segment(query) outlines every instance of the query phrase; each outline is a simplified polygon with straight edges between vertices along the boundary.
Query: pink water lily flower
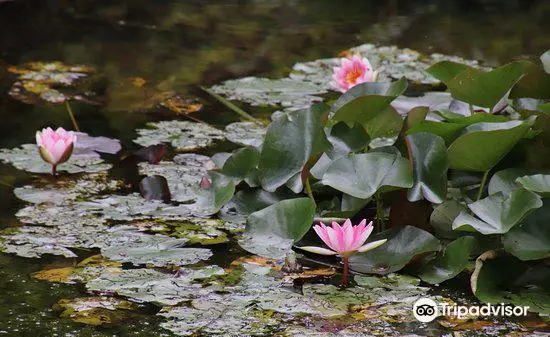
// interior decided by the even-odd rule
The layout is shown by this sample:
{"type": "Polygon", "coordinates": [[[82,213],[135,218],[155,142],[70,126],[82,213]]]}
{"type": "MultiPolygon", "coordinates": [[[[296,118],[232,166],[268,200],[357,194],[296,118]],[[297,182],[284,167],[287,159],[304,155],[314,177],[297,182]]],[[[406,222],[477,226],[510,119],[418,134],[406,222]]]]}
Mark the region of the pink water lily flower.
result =
{"type": "Polygon", "coordinates": [[[52,165],[52,175],[56,176],[56,169],[58,165],[67,161],[71,155],[77,138],[73,131],[67,131],[60,127],[56,131],[49,127],[36,132],[36,141],[39,148],[39,152],[42,159],[52,165]]]}
{"type": "Polygon", "coordinates": [[[373,230],[372,220],[367,226],[365,218],[355,227],[348,218],[341,227],[337,222],[332,222],[332,227],[329,227],[322,223],[313,227],[316,233],[329,248],[329,249],[321,247],[311,246],[297,247],[303,250],[324,255],[339,255],[343,258],[344,270],[342,282],[342,287],[347,283],[348,265],[348,258],[352,255],[359,252],[366,252],[378,247],[386,242],[388,239],[378,240],[364,244],[373,230]]]}
{"type": "Polygon", "coordinates": [[[332,77],[332,84],[336,90],[343,92],[347,91],[355,85],[366,82],[372,82],[376,81],[377,73],[373,69],[368,59],[357,55],[355,55],[350,58],[345,58],[341,60],[340,66],[334,67],[332,77]]]}

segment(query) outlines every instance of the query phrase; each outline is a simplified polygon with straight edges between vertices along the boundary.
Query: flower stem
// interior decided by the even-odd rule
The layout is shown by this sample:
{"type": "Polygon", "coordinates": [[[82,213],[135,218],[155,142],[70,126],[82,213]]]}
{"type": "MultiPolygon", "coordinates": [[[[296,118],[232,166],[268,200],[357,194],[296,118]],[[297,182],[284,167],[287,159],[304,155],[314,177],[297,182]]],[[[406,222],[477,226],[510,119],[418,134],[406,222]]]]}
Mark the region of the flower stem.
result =
{"type": "Polygon", "coordinates": [[[345,288],[347,284],[347,280],[349,271],[349,264],[348,257],[343,257],[343,272],[341,284],[341,288],[345,288]]]}
{"type": "Polygon", "coordinates": [[[488,170],[486,171],[485,171],[483,176],[482,179],[481,184],[478,191],[476,200],[480,200],[480,199],[482,195],[485,184],[488,177],[489,170],[488,170]]]}
{"type": "Polygon", "coordinates": [[[52,165],[52,175],[55,179],[57,176],[57,165],[52,165]]]}
{"type": "Polygon", "coordinates": [[[309,178],[309,176],[308,176],[305,181],[305,187],[306,193],[308,196],[312,201],[316,208],[316,204],[311,188],[309,178]]]}
{"type": "Polygon", "coordinates": [[[80,131],[79,127],[75,118],[71,107],[68,101],[69,100],[65,100],[65,105],[68,112],[71,120],[76,131],[80,132],[80,131]]]}

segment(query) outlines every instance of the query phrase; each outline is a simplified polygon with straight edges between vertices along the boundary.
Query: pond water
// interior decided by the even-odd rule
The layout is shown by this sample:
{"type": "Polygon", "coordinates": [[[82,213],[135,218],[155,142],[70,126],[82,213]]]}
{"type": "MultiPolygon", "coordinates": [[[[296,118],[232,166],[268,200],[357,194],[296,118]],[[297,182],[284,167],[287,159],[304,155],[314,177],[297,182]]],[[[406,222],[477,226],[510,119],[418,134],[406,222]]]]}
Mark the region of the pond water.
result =
{"type": "MultiPolygon", "coordinates": [[[[238,120],[237,116],[196,86],[210,86],[228,79],[250,76],[282,77],[287,75],[294,63],[336,56],[342,50],[365,43],[411,48],[427,54],[435,52],[481,60],[487,65],[496,65],[516,57],[537,57],[550,46],[550,2],[543,0],[488,1],[484,0],[454,1],[376,1],[352,0],[344,3],[333,1],[193,1],[115,0],[106,2],[50,0],[40,1],[0,1],[0,117],[1,121],[0,148],[9,148],[34,142],[34,132],[46,126],[72,127],[64,105],[26,104],[8,94],[15,79],[6,67],[36,61],[61,61],[67,64],[80,64],[95,67],[96,77],[90,90],[102,93],[95,104],[71,103],[80,127],[91,135],[113,137],[121,140],[124,151],[135,149],[136,131],[148,122],[179,118],[165,109],[150,109],[150,92],[130,91],[126,93],[128,81],[142,80],[160,92],[173,91],[184,97],[197,97],[205,107],[191,116],[219,127],[238,120]]],[[[7,254],[0,254],[0,336],[171,336],[170,332],[160,327],[161,317],[154,315],[159,308],[145,304],[138,309],[137,317],[122,324],[98,326],[84,325],[59,316],[59,311],[51,307],[61,299],[86,296],[83,285],[66,285],[37,280],[30,275],[47,267],[72,266],[86,257],[98,253],[98,249],[78,250],[79,258],[46,257],[39,259],[26,259],[7,254]]],[[[13,195],[13,186],[24,186],[33,179],[32,175],[8,165],[0,164],[0,228],[13,227],[17,222],[15,212],[27,205],[13,195]]],[[[244,252],[234,244],[216,246],[212,260],[222,267],[244,252]]],[[[115,177],[125,177],[131,184],[138,175],[135,167],[116,168],[111,174],[115,177]]],[[[260,115],[274,109],[247,107],[247,111],[260,115]]],[[[137,191],[137,186],[130,186],[127,191],[137,191]]],[[[109,160],[119,162],[114,155],[109,160]]]]}

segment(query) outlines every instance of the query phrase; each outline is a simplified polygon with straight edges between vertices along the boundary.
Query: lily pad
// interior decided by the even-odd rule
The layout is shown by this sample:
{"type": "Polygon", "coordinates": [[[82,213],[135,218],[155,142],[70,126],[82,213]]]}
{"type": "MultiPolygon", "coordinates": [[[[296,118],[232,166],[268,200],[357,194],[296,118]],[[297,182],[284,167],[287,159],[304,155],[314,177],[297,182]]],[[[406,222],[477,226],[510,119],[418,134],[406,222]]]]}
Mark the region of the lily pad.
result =
{"type": "Polygon", "coordinates": [[[502,234],[507,232],[514,226],[520,222],[530,213],[534,210],[541,207],[544,204],[538,195],[525,189],[519,188],[511,193],[507,196],[501,192],[492,195],[468,205],[468,207],[479,219],[472,216],[465,212],[460,213],[453,223],[453,230],[471,230],[472,228],[485,235],[492,234],[502,234]]]}
{"type": "Polygon", "coordinates": [[[373,237],[372,241],[383,239],[389,240],[385,244],[366,253],[358,253],[349,258],[351,269],[364,273],[369,273],[385,275],[399,270],[418,254],[435,251],[439,250],[440,244],[439,240],[429,233],[416,227],[408,226],[393,229],[377,234],[373,237]]]}
{"type": "MultiPolygon", "coordinates": [[[[43,161],[39,155],[37,146],[34,144],[23,144],[21,147],[12,149],[0,149],[0,162],[9,163],[18,169],[34,173],[51,173],[51,165],[43,161]]],[[[98,154],[94,152],[88,152],[81,154],[73,154],[67,162],[58,165],[57,172],[64,171],[71,173],[77,173],[86,172],[91,173],[105,171],[111,168],[112,164],[105,164],[98,154]]]]}
{"type": "Polygon", "coordinates": [[[280,105],[285,107],[302,108],[308,108],[313,102],[322,101],[322,97],[316,96],[326,93],[327,89],[323,86],[318,84],[288,78],[276,79],[272,79],[251,77],[241,78],[241,79],[225,81],[223,84],[214,86],[211,88],[215,93],[226,96],[229,99],[245,102],[255,106],[263,106],[268,105],[275,106],[280,105]]]}
{"type": "Polygon", "coordinates": [[[239,245],[248,251],[261,256],[273,258],[283,258],[291,248],[293,244],[304,236],[310,228],[313,222],[313,218],[315,211],[315,207],[312,201],[308,198],[297,198],[280,201],[259,211],[252,213],[248,218],[246,232],[243,238],[239,241],[239,245]]]}
{"type": "Polygon", "coordinates": [[[213,168],[214,164],[209,157],[196,154],[179,154],[174,157],[173,162],[162,161],[157,164],[143,163],[138,163],[139,173],[149,176],[160,175],[166,178],[171,195],[172,200],[180,202],[187,202],[195,200],[199,184],[203,176],[207,174],[208,170],[213,168]]]}
{"type": "Polygon", "coordinates": [[[524,188],[531,191],[543,196],[547,196],[550,195],[550,175],[540,174],[530,175],[520,177],[516,179],[516,182],[524,188]]]}
{"type": "Polygon", "coordinates": [[[77,85],[82,79],[88,77],[96,71],[93,68],[81,65],[67,65],[60,62],[33,62],[18,66],[8,67],[8,71],[17,75],[17,80],[13,85],[9,92],[12,97],[27,103],[37,103],[41,100],[50,103],[58,104],[70,99],[74,99],[83,100],[87,93],[83,91],[79,93],[72,93],[67,90],[63,90],[77,85]]]}
{"type": "Polygon", "coordinates": [[[133,141],[139,145],[146,146],[155,145],[165,143],[170,143],[177,151],[194,151],[198,149],[212,146],[216,142],[221,141],[225,139],[225,135],[223,131],[214,128],[206,124],[184,121],[175,120],[171,121],[162,121],[155,123],[149,123],[147,129],[137,129],[139,137],[133,141]]]}
{"type": "Polygon", "coordinates": [[[202,260],[206,260],[210,258],[212,254],[209,249],[201,248],[181,248],[187,243],[188,239],[175,239],[168,236],[158,234],[154,235],[143,234],[131,229],[123,227],[118,229],[111,230],[101,249],[101,253],[107,258],[114,261],[127,262],[137,265],[144,264],[160,267],[172,265],[178,266],[197,263],[202,260]]]}
{"type": "Polygon", "coordinates": [[[54,305],[54,309],[62,311],[60,317],[68,318],[76,322],[97,326],[107,324],[119,324],[131,319],[137,318],[137,314],[131,312],[139,307],[132,302],[111,297],[102,296],[100,297],[88,297],[69,299],[63,299],[59,301],[54,305]]]}
{"type": "Polygon", "coordinates": [[[440,255],[433,260],[422,266],[416,273],[422,280],[431,284],[438,284],[454,277],[464,270],[469,264],[470,255],[473,253],[476,246],[476,241],[474,237],[470,236],[464,236],[448,244],[440,255]]]}
{"type": "Polygon", "coordinates": [[[326,106],[320,105],[306,109],[284,114],[272,122],[268,129],[260,155],[260,160],[258,166],[262,187],[266,190],[272,192],[289,181],[296,175],[301,172],[309,161],[315,158],[330,147],[323,129],[324,125],[323,117],[327,114],[326,106]]]}
{"type": "Polygon", "coordinates": [[[250,146],[260,148],[263,143],[265,136],[266,132],[266,128],[254,122],[237,122],[229,124],[225,127],[225,135],[228,140],[236,144],[244,146],[250,146]]]}
{"type": "Polygon", "coordinates": [[[446,147],[443,139],[439,136],[427,133],[418,133],[406,136],[406,141],[413,169],[414,184],[407,194],[409,201],[417,201],[423,198],[433,203],[441,203],[446,199],[447,187],[447,177],[448,163],[446,147]]]}
{"type": "Polygon", "coordinates": [[[357,198],[365,199],[369,198],[377,192],[380,187],[387,186],[410,188],[413,184],[412,173],[407,160],[399,156],[392,154],[380,152],[371,152],[373,153],[352,154],[338,159],[332,162],[323,176],[322,180],[323,184],[330,186],[345,193],[357,198]]]}
{"type": "Polygon", "coordinates": [[[204,296],[215,291],[216,287],[204,287],[199,283],[194,281],[208,278],[214,275],[222,275],[226,272],[221,268],[216,266],[209,266],[204,268],[194,269],[180,268],[176,275],[164,273],[151,269],[135,269],[123,270],[117,273],[112,273],[106,272],[96,279],[91,280],[86,284],[86,288],[90,291],[100,293],[115,293],[121,296],[127,297],[134,301],[158,303],[164,305],[173,305],[199,297],[204,296]]]}
{"type": "Polygon", "coordinates": [[[536,210],[526,218],[524,222],[514,227],[502,237],[502,244],[506,250],[523,261],[542,259],[550,257],[550,225],[550,206],[547,201],[542,207],[536,210]]]}

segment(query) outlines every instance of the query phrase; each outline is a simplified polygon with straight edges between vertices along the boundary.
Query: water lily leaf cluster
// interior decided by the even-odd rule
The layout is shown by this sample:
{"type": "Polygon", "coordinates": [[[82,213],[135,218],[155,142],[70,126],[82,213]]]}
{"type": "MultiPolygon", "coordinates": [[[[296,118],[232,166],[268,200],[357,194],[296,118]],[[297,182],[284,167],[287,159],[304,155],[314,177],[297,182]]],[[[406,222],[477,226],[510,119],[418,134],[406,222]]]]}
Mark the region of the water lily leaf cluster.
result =
{"type": "MultiPolygon", "coordinates": [[[[536,123],[544,111],[538,109],[550,100],[550,95],[530,95],[529,85],[540,85],[546,82],[523,80],[544,71],[543,64],[529,61],[515,61],[491,70],[458,60],[440,58],[426,72],[447,86],[447,94],[425,94],[424,98],[409,101],[403,96],[409,83],[404,77],[392,82],[360,83],[332,102],[315,104],[306,109],[287,110],[273,115],[262,145],[254,150],[244,148],[216,158],[225,164],[218,173],[233,181],[236,193],[227,206],[247,218],[246,232],[239,243],[246,250],[267,257],[282,257],[300,240],[312,241],[307,232],[315,218],[326,216],[363,216],[365,210],[376,209],[378,228],[377,238],[388,238],[387,243],[370,252],[356,254],[350,260],[352,270],[382,275],[403,270],[433,284],[441,283],[469,270],[482,248],[500,250],[519,260],[542,264],[550,251],[549,239],[544,220],[549,210],[544,206],[550,191],[548,174],[532,164],[533,160],[518,154],[549,132],[545,124],[536,123]],[[424,203],[429,219],[419,219],[415,227],[392,222],[393,228],[384,231],[386,214],[399,211],[396,195],[405,196],[407,203],[424,203]],[[537,103],[528,106],[532,113],[525,115],[525,99],[538,99],[537,103]],[[392,106],[396,101],[401,110],[410,109],[404,116],[392,106]]],[[[302,73],[295,78],[320,84],[322,77],[313,76],[312,66],[300,65],[302,73]]],[[[325,72],[332,67],[324,65],[325,72]]]]}

